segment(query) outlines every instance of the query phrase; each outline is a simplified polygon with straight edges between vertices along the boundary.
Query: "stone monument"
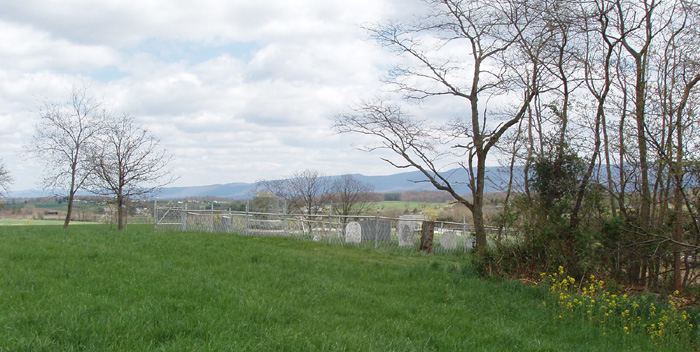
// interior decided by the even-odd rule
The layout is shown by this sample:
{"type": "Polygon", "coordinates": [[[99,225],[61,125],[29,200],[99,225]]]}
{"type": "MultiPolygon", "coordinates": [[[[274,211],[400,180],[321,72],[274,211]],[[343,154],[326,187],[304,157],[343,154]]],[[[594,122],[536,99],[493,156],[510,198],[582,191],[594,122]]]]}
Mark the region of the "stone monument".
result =
{"type": "Polygon", "coordinates": [[[351,222],[346,225],[345,232],[345,239],[347,243],[360,243],[362,239],[362,230],[361,225],[357,222],[351,222]]]}

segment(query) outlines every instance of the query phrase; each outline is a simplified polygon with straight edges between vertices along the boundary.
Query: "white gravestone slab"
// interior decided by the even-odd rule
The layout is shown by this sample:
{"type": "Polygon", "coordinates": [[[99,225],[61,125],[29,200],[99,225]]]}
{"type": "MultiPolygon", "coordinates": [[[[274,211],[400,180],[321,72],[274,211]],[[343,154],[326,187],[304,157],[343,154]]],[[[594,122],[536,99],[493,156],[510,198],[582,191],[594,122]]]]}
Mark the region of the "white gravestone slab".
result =
{"type": "Polygon", "coordinates": [[[455,250],[457,247],[457,240],[456,233],[453,231],[448,231],[443,234],[442,235],[439,240],[440,245],[446,250],[455,250]]]}
{"type": "Polygon", "coordinates": [[[403,247],[404,246],[413,246],[414,242],[415,234],[420,232],[423,219],[423,215],[404,215],[399,217],[398,225],[399,237],[399,245],[403,247]]]}
{"type": "Polygon", "coordinates": [[[347,243],[360,243],[362,238],[362,234],[361,225],[357,222],[351,222],[346,225],[345,234],[345,239],[347,243]]]}

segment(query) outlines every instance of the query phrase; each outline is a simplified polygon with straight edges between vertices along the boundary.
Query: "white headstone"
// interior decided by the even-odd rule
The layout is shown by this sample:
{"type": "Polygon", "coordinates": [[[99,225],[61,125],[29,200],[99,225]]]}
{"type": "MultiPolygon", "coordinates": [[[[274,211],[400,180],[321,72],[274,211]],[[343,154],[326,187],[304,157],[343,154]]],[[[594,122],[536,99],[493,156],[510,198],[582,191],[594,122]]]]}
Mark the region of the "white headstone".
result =
{"type": "Polygon", "coordinates": [[[457,248],[457,242],[456,233],[453,231],[448,231],[446,232],[440,236],[439,241],[440,245],[446,250],[453,250],[457,248]]]}
{"type": "Polygon", "coordinates": [[[416,232],[420,232],[421,226],[423,219],[423,215],[404,215],[399,217],[398,225],[399,237],[399,246],[414,246],[414,239],[416,232]]]}
{"type": "Polygon", "coordinates": [[[345,239],[347,243],[360,243],[362,238],[362,234],[361,225],[357,222],[351,222],[346,225],[345,234],[345,239]]]}
{"type": "Polygon", "coordinates": [[[399,221],[399,246],[403,247],[414,246],[414,230],[412,224],[406,223],[402,223],[402,221],[399,221]]]}

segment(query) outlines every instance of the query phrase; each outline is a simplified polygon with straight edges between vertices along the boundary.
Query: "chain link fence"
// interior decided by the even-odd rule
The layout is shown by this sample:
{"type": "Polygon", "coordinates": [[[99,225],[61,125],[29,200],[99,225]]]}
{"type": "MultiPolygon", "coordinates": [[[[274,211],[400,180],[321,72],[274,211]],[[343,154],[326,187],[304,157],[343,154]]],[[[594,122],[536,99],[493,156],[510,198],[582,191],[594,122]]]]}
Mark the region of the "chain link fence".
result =
{"type": "MultiPolygon", "coordinates": [[[[364,247],[383,248],[393,247],[417,250],[420,245],[421,227],[425,220],[423,215],[408,215],[397,218],[382,217],[378,214],[374,216],[344,216],[333,214],[318,215],[216,210],[188,210],[185,203],[174,206],[154,206],[155,231],[228,233],[252,236],[267,236],[290,237],[300,240],[320,242],[337,245],[348,245],[364,247]]],[[[460,223],[452,222],[436,221],[434,229],[433,252],[437,253],[454,252],[468,252],[474,247],[475,239],[473,225],[465,222],[460,223]]],[[[511,229],[500,229],[493,227],[487,227],[489,244],[493,244],[496,240],[507,241],[518,241],[517,233],[511,229]]]]}

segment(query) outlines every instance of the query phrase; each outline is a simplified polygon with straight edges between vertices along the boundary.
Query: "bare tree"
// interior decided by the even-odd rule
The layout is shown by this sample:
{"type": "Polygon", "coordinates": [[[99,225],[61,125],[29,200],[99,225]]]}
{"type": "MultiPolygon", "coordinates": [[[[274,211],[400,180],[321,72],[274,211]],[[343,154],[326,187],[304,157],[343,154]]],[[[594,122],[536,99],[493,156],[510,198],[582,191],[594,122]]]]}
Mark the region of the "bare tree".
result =
{"type": "Polygon", "coordinates": [[[44,163],[44,169],[42,187],[48,190],[58,189],[67,192],[68,202],[64,228],[68,227],[72,216],[74,199],[78,191],[82,188],[92,171],[87,159],[89,149],[93,147],[97,137],[103,130],[105,126],[106,113],[102,108],[102,102],[95,98],[88,95],[87,87],[80,87],[74,86],[70,93],[69,101],[62,103],[53,103],[46,101],[40,112],[40,121],[35,125],[34,134],[31,140],[25,147],[28,153],[44,163]]]}
{"type": "Polygon", "coordinates": [[[318,171],[308,169],[303,171],[294,173],[291,178],[286,180],[286,186],[289,198],[293,205],[298,208],[303,212],[310,214],[317,214],[328,199],[329,189],[328,179],[318,171]]]}
{"type": "Polygon", "coordinates": [[[340,176],[333,180],[330,189],[333,198],[335,202],[335,209],[336,213],[345,216],[361,213],[369,202],[369,197],[374,189],[372,185],[358,180],[351,175],[347,174],[340,176]]]}
{"type": "Polygon", "coordinates": [[[3,197],[9,190],[9,185],[13,182],[13,178],[11,177],[10,173],[6,168],[2,160],[0,158],[0,197],[3,197]]]}
{"type": "Polygon", "coordinates": [[[288,212],[297,211],[301,213],[314,214],[318,213],[322,207],[331,199],[332,185],[329,181],[329,178],[316,170],[307,169],[303,171],[298,171],[288,178],[275,180],[265,180],[257,182],[257,192],[264,191],[270,192],[286,202],[286,207],[288,212]]]}
{"type": "Polygon", "coordinates": [[[113,196],[116,202],[118,222],[118,229],[122,231],[127,213],[125,207],[131,199],[153,193],[158,189],[174,181],[175,177],[166,168],[171,158],[159,145],[159,140],[144,128],[136,124],[133,117],[126,114],[119,118],[112,120],[100,139],[100,148],[92,157],[92,164],[95,172],[91,187],[93,193],[113,196]]]}
{"type": "Polygon", "coordinates": [[[468,108],[460,119],[438,126],[410,116],[397,105],[381,101],[362,104],[353,113],[337,116],[335,127],[341,133],[349,132],[369,135],[381,140],[380,146],[368,149],[387,148],[404,160],[393,165],[400,168],[415,168],[421,171],[433,186],[449,193],[473,213],[477,247],[486,248],[486,233],[483,209],[486,184],[486,163],[490,152],[507,130],[517,125],[537,92],[529,80],[539,79],[536,63],[519,46],[530,43],[523,38],[529,24],[528,9],[521,1],[483,0],[464,1],[458,0],[425,0],[430,12],[428,16],[417,18],[415,23],[390,24],[370,29],[371,34],[379,43],[411,60],[412,64],[396,67],[390,72],[387,83],[403,93],[405,99],[417,101],[439,96],[456,98],[458,103],[466,103],[468,108]],[[442,150],[445,144],[444,136],[452,143],[452,154],[462,159],[455,163],[464,168],[469,176],[469,180],[450,180],[449,169],[444,163],[447,153],[442,150]],[[487,104],[489,100],[499,96],[515,103],[511,113],[487,116],[487,104]],[[457,193],[456,184],[468,184],[472,192],[471,200],[457,193]],[[525,87],[519,84],[526,80],[525,87]]]}

